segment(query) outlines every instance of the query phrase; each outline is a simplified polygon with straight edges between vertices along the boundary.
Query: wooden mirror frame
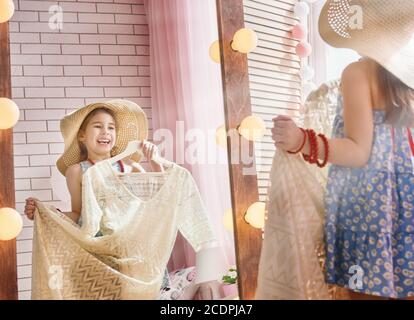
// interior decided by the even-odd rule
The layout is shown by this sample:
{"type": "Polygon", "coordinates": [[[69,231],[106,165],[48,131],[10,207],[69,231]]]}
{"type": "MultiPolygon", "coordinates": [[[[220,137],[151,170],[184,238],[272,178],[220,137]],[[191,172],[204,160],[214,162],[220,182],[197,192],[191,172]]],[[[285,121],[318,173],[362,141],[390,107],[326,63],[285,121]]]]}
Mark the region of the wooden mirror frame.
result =
{"type": "MultiPolygon", "coordinates": [[[[14,164],[13,151],[13,129],[0,130],[0,208],[5,207],[15,208],[14,164]]],[[[18,300],[17,277],[17,267],[16,244],[16,239],[6,241],[0,241],[0,300],[18,300]]],[[[0,97],[11,98],[11,76],[10,55],[9,32],[8,22],[0,23],[0,97]]]]}
{"type": "MultiPolygon", "coordinates": [[[[217,12],[220,46],[225,118],[226,122],[226,131],[230,133],[227,141],[232,207],[233,211],[234,233],[238,279],[239,299],[248,300],[254,299],[257,283],[257,278],[262,239],[262,230],[251,227],[244,219],[245,214],[250,205],[259,201],[257,175],[254,162],[252,163],[253,175],[243,175],[244,164],[238,163],[241,139],[236,129],[244,118],[252,114],[251,106],[247,59],[247,55],[232,50],[231,42],[236,31],[244,27],[244,21],[243,0],[217,0],[217,12]]],[[[250,156],[254,157],[253,143],[251,142],[248,150],[252,150],[250,156]]]]}

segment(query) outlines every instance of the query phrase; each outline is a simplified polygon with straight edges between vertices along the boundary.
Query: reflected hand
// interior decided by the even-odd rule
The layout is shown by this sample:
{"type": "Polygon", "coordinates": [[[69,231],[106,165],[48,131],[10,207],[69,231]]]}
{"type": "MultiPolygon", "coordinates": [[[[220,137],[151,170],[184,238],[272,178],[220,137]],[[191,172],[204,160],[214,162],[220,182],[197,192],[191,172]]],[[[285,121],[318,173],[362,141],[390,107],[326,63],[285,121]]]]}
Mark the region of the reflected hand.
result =
{"type": "Polygon", "coordinates": [[[26,199],[26,203],[24,212],[27,217],[29,220],[33,220],[34,218],[34,213],[36,209],[36,201],[40,201],[39,200],[35,198],[30,197],[26,199]]]}
{"type": "Polygon", "coordinates": [[[276,148],[286,151],[296,151],[300,146],[302,142],[304,137],[303,133],[291,118],[286,116],[279,116],[273,119],[274,125],[272,129],[272,139],[274,140],[276,148]]]}

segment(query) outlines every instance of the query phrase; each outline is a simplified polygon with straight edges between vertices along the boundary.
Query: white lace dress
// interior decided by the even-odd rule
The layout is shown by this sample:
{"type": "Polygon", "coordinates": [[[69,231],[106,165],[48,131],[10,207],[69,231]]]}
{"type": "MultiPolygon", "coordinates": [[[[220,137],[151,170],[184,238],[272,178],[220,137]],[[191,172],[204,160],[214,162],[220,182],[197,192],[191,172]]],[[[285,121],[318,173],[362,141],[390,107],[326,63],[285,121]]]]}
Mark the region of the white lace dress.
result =
{"type": "Polygon", "coordinates": [[[35,223],[33,259],[33,299],[157,299],[167,264],[178,232],[179,230],[196,251],[218,245],[196,185],[190,173],[185,169],[171,162],[165,173],[128,173],[121,176],[106,159],[89,168],[83,176],[82,187],[82,226],[75,225],[69,218],[38,202],[35,223]],[[99,237],[95,237],[98,231],[103,234],[99,237]]]}

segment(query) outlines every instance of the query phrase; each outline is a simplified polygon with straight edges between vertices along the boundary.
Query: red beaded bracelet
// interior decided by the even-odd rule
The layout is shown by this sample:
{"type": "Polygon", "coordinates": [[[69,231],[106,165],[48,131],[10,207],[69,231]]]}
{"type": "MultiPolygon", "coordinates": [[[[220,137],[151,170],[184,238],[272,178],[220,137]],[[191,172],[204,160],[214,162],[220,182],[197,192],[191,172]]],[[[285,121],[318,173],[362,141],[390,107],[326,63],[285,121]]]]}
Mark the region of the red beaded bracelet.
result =
{"type": "Polygon", "coordinates": [[[312,150],[313,150],[312,157],[313,155],[312,162],[314,164],[316,164],[318,162],[319,150],[319,145],[317,139],[317,137],[315,131],[312,130],[313,143],[313,147],[314,146],[312,150]]]}
{"type": "Polygon", "coordinates": [[[321,134],[317,134],[319,138],[320,136],[324,144],[324,159],[322,163],[320,163],[318,159],[319,157],[319,147],[316,134],[312,129],[311,129],[306,130],[306,131],[309,137],[310,145],[310,154],[308,155],[302,154],[305,161],[306,161],[312,164],[316,164],[319,168],[322,168],[326,166],[328,162],[329,156],[329,144],[328,140],[325,135],[321,134]]]}
{"type": "Polygon", "coordinates": [[[317,164],[319,168],[322,168],[326,166],[328,162],[329,152],[329,144],[328,140],[325,135],[321,134],[318,134],[318,137],[322,137],[321,138],[324,144],[324,160],[321,164],[317,159],[316,165],[317,164]]]}
{"type": "Polygon", "coordinates": [[[304,137],[303,140],[303,141],[300,147],[297,151],[291,152],[293,151],[286,151],[290,154],[297,154],[302,150],[305,145],[307,136],[306,132],[303,128],[299,128],[302,132],[304,137]]]}
{"type": "Polygon", "coordinates": [[[316,137],[316,133],[311,129],[306,130],[306,131],[308,134],[310,146],[310,154],[308,155],[303,154],[303,156],[304,160],[312,164],[314,164],[317,162],[318,156],[318,145],[316,137]]]}
{"type": "Polygon", "coordinates": [[[308,139],[309,139],[310,148],[309,155],[307,155],[303,153],[302,154],[304,160],[308,162],[310,162],[312,154],[312,149],[311,138],[308,128],[306,131],[308,139]]]}

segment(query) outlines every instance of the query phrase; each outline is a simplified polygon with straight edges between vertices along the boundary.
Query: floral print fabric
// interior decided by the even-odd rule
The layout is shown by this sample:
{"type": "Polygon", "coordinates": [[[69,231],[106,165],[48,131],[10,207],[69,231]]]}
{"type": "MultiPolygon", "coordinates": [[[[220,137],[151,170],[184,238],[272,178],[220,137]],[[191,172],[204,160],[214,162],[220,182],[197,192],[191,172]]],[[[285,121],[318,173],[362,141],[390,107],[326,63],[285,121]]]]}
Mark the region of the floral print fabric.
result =
{"type": "MultiPolygon", "coordinates": [[[[349,288],[358,292],[385,297],[402,298],[414,295],[414,156],[410,144],[410,135],[414,136],[413,128],[394,128],[385,122],[385,112],[374,109],[374,136],[371,156],[366,166],[359,168],[351,168],[334,165],[330,166],[325,200],[326,215],[325,226],[325,235],[327,259],[327,270],[326,279],[328,283],[349,288]]],[[[342,114],[342,97],[340,97],[333,129],[333,138],[344,138],[344,122],[342,114]]]]}

